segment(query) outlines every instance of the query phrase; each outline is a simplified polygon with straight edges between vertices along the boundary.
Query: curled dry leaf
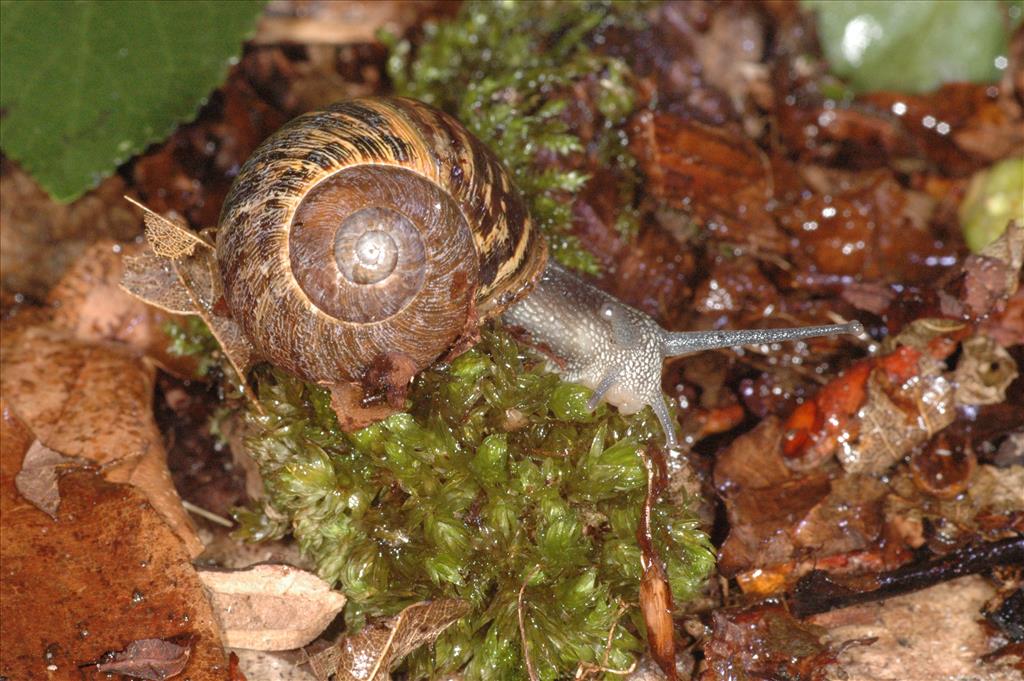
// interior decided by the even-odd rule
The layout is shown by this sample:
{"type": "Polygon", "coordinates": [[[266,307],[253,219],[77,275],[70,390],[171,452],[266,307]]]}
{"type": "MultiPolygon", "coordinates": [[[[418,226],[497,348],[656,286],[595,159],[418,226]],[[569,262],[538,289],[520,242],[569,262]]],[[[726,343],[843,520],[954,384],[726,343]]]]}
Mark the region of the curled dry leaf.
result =
{"type": "Polygon", "coordinates": [[[44,445],[36,439],[25,454],[21,469],[15,479],[15,485],[19,493],[35,506],[55,519],[60,503],[58,480],[62,471],[85,464],[85,460],[64,456],[44,445]]]}
{"type": "Polygon", "coordinates": [[[147,303],[174,314],[194,314],[200,316],[217,340],[222,350],[239,378],[239,385],[244,389],[244,378],[252,360],[252,348],[238,326],[230,317],[220,313],[223,291],[212,242],[200,234],[194,233],[184,225],[168,219],[133,201],[143,210],[149,248],[142,253],[125,259],[125,272],[120,285],[124,290],[147,303]]]}
{"type": "Polygon", "coordinates": [[[999,404],[1006,400],[1006,390],[1019,374],[1016,364],[1007,350],[997,344],[993,339],[983,336],[977,336],[965,341],[962,345],[963,353],[954,373],[955,391],[955,399],[958,404],[973,405],[999,404]]]}
{"type": "Polygon", "coordinates": [[[109,660],[96,664],[96,671],[107,674],[120,674],[149,681],[160,681],[179,675],[186,668],[192,649],[192,641],[184,641],[185,645],[160,639],[143,639],[131,642],[125,649],[111,654],[109,660]]]}
{"type": "Polygon", "coordinates": [[[345,605],[345,596],[332,590],[328,584],[311,573],[286,565],[260,565],[242,570],[200,570],[199,575],[208,593],[228,647],[269,651],[291,650],[307,645],[327,627],[345,605]]]}
{"type": "Polygon", "coordinates": [[[339,643],[310,658],[310,664],[318,680],[325,681],[333,674],[337,681],[389,681],[390,672],[407,655],[420,646],[431,643],[452,624],[469,612],[469,604],[453,598],[416,603],[409,606],[396,616],[368,624],[357,634],[344,637],[339,643]]]}

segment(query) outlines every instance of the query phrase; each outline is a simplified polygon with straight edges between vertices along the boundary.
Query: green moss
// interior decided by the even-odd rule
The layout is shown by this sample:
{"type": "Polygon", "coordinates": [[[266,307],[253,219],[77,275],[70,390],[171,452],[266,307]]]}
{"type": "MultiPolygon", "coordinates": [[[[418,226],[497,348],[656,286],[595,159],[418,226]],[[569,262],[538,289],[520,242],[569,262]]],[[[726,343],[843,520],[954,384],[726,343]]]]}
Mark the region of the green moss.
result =
{"type": "MultiPolygon", "coordinates": [[[[268,518],[290,517],[294,535],[323,577],[337,584],[351,598],[345,612],[350,626],[359,627],[366,616],[392,614],[414,601],[443,595],[464,598],[473,605],[473,613],[444,634],[433,650],[421,650],[408,663],[413,678],[462,669],[467,679],[524,678],[517,613],[518,592],[525,580],[524,604],[530,656],[544,680],[570,675],[580,661],[601,662],[610,630],[615,629],[607,665],[626,668],[642,645],[636,606],[641,561],[635,535],[647,485],[639,444],[661,436],[650,410],[627,419],[603,405],[593,415],[581,407],[589,391],[563,382],[502,331],[486,330],[480,344],[448,365],[435,367],[417,376],[410,397],[411,410],[349,435],[340,432],[326,392],[272,368],[257,370],[258,394],[266,414],[248,413],[255,435],[247,442],[262,471],[270,499],[267,514],[251,513],[240,521],[252,536],[274,536],[282,528],[268,518]],[[619,620],[621,604],[633,609],[619,620]]],[[[653,528],[677,601],[684,602],[701,586],[712,566],[712,549],[687,506],[659,503],[653,511],[653,528]]]]}
{"type": "Polygon", "coordinates": [[[614,26],[641,24],[646,3],[600,2],[568,2],[550,0],[540,1],[466,2],[452,21],[425,25],[426,37],[414,54],[409,43],[384,34],[381,38],[392,49],[387,68],[397,93],[425,101],[451,113],[494,151],[506,166],[531,205],[531,215],[549,237],[555,257],[568,266],[596,273],[597,262],[570,233],[572,203],[589,178],[573,159],[585,153],[602,166],[618,169],[623,210],[615,224],[627,237],[636,228],[637,218],[633,205],[638,180],[623,128],[638,99],[630,70],[623,60],[599,54],[588,47],[588,39],[614,26]],[[572,86],[593,78],[596,135],[587,148],[561,116],[576,98],[572,86]]]}
{"type": "Polygon", "coordinates": [[[220,348],[215,338],[201,318],[197,316],[187,316],[168,320],[164,325],[163,329],[169,340],[167,351],[171,355],[183,357],[193,357],[196,361],[196,373],[198,377],[206,377],[210,375],[211,370],[219,365],[220,348]]]}

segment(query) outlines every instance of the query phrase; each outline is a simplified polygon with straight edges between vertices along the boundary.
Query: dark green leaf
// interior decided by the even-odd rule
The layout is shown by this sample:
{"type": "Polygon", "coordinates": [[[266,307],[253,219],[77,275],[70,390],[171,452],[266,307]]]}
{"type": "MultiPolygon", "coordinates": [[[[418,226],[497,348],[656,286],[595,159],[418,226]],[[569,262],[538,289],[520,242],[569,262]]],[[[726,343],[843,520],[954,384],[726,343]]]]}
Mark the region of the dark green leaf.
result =
{"type": "Polygon", "coordinates": [[[169,134],[178,123],[191,119],[212,89],[222,81],[231,62],[240,54],[242,40],[252,31],[263,3],[251,0],[231,2],[153,2],[149,1],[13,2],[0,2],[0,42],[3,46],[0,103],[5,113],[0,125],[0,144],[8,155],[18,161],[57,200],[70,202],[97,184],[128,158],[169,134]]]}

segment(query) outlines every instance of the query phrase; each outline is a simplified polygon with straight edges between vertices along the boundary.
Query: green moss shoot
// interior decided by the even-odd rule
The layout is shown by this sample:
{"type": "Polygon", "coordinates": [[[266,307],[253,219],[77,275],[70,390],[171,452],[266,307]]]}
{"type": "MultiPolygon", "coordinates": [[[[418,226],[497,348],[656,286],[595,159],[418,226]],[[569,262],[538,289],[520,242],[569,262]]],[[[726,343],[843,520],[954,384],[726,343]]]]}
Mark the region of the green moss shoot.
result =
{"type": "Polygon", "coordinates": [[[426,24],[424,40],[414,53],[410,43],[385,34],[380,37],[391,49],[387,68],[396,92],[432,104],[452,114],[489,146],[504,163],[530,203],[532,217],[549,237],[554,256],[567,266],[596,274],[598,263],[570,232],[572,203],[589,178],[572,159],[584,154],[603,166],[618,169],[623,209],[615,226],[627,236],[636,228],[637,217],[632,205],[638,181],[633,157],[628,153],[624,126],[637,101],[633,75],[624,61],[597,53],[588,46],[588,39],[614,26],[633,26],[643,21],[644,2],[506,1],[499,2],[465,2],[453,21],[426,24]],[[587,149],[562,116],[577,97],[573,87],[591,78],[596,132],[587,149]]]}
{"type": "MultiPolygon", "coordinates": [[[[285,530],[267,517],[290,517],[292,532],[321,575],[347,593],[346,619],[357,630],[367,616],[393,614],[415,601],[442,596],[464,598],[474,612],[447,631],[432,649],[419,650],[407,664],[412,679],[461,670],[466,679],[525,679],[517,613],[518,593],[525,581],[524,612],[531,658],[542,680],[571,676],[580,662],[627,668],[643,646],[637,601],[641,564],[635,533],[647,487],[640,443],[660,438],[659,426],[649,410],[627,419],[602,404],[594,414],[586,410],[587,388],[563,382],[502,330],[486,330],[480,344],[450,363],[419,374],[409,397],[412,408],[350,435],[339,431],[327,392],[272,368],[257,371],[259,399],[266,413],[249,412],[248,419],[255,433],[247,442],[261,469],[269,496],[269,514],[250,513],[241,519],[245,531],[263,538],[285,530]]],[[[699,590],[713,565],[713,550],[688,504],[661,502],[654,508],[653,529],[677,602],[683,603],[699,590]]]]}

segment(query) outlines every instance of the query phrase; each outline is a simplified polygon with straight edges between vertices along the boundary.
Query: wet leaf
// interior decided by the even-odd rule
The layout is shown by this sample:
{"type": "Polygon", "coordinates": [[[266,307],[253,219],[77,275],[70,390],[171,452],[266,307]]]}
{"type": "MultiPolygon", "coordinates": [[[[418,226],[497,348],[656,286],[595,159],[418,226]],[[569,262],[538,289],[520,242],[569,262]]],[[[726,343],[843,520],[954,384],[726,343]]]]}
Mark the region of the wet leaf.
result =
{"type": "Polygon", "coordinates": [[[102,673],[116,673],[150,681],[160,681],[179,675],[186,668],[191,652],[191,645],[183,645],[159,639],[144,639],[131,642],[123,651],[113,653],[110,660],[97,664],[96,669],[102,673]]]}
{"type": "Polygon", "coordinates": [[[712,614],[711,634],[704,644],[704,652],[707,666],[699,681],[725,681],[738,678],[775,678],[798,679],[802,681],[824,681],[829,666],[835,663],[842,646],[831,646],[825,640],[826,630],[821,627],[799,622],[779,606],[758,606],[742,611],[723,609],[712,614]]]}
{"type": "Polygon", "coordinates": [[[185,672],[194,679],[227,679],[227,666],[216,623],[184,545],[134,487],[107,482],[93,472],[78,470],[62,476],[59,481],[61,501],[56,520],[24,501],[15,488],[14,479],[35,437],[5,400],[0,401],[0,550],[4,567],[0,579],[0,675],[12,679],[81,678],[79,667],[96,663],[106,651],[123,649],[127,641],[193,635],[196,641],[185,672]]]}
{"type": "Polygon", "coordinates": [[[396,616],[369,624],[359,633],[345,637],[335,646],[312,657],[310,663],[318,680],[325,681],[332,674],[336,674],[337,681],[388,681],[391,677],[390,672],[406,655],[423,645],[431,643],[446,629],[469,612],[469,605],[462,600],[446,599],[418,603],[409,606],[396,616]]]}
{"type": "Polygon", "coordinates": [[[64,456],[42,444],[39,440],[35,440],[26,453],[21,468],[15,479],[15,484],[19,493],[34,505],[55,519],[60,503],[58,480],[61,473],[73,467],[79,467],[86,463],[81,459],[64,456]]]}
{"type": "Polygon", "coordinates": [[[345,596],[331,590],[328,584],[311,573],[285,565],[259,565],[242,570],[200,570],[199,575],[211,599],[211,603],[224,635],[226,646],[251,650],[291,650],[307,645],[327,627],[344,606],[345,596]]]}
{"type": "Polygon", "coordinates": [[[944,82],[960,81],[993,82],[1001,76],[995,58],[1006,55],[1008,37],[999,3],[962,0],[935,0],[904,3],[893,3],[870,0],[839,3],[820,0],[804,0],[803,4],[817,12],[822,43],[834,73],[847,79],[854,88],[861,91],[892,89],[919,93],[932,89],[944,82]]]}

